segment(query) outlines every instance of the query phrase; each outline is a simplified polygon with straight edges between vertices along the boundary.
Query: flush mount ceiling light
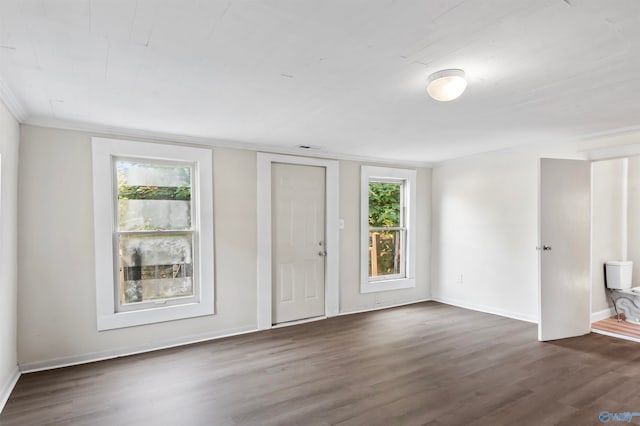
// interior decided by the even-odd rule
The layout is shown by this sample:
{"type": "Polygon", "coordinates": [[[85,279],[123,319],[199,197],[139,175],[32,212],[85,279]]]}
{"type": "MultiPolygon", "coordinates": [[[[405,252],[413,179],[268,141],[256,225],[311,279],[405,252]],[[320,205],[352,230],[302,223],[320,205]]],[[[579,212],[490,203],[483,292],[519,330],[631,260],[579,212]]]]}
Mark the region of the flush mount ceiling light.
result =
{"type": "Polygon", "coordinates": [[[464,71],[460,69],[448,69],[436,72],[430,75],[428,79],[427,92],[432,98],[438,101],[450,101],[456,99],[463,93],[466,88],[467,84],[464,71]]]}

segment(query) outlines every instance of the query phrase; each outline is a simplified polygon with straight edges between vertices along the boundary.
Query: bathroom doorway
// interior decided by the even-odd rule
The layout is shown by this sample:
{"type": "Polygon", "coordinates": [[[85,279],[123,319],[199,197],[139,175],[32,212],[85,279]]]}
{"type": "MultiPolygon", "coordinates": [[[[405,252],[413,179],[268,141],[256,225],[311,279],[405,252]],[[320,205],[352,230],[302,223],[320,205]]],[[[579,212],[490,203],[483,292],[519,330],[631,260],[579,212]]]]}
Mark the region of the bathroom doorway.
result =
{"type": "Polygon", "coordinates": [[[592,331],[612,336],[640,342],[640,325],[625,321],[617,317],[610,291],[605,286],[605,276],[604,263],[608,261],[627,260],[633,261],[632,286],[637,288],[640,278],[640,155],[592,161],[592,236],[591,275],[592,279],[591,296],[591,313],[592,331]]]}

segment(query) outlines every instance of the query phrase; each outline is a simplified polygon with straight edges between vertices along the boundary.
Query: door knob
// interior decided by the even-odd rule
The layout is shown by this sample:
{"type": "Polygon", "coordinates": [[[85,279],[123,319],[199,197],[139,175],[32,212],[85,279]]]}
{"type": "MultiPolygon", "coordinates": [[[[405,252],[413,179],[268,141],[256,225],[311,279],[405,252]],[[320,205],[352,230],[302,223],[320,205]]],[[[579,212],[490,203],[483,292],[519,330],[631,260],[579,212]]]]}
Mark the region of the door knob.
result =
{"type": "Polygon", "coordinates": [[[318,254],[320,256],[326,256],[327,253],[322,251],[319,251],[318,254]]]}
{"type": "Polygon", "coordinates": [[[552,249],[552,247],[551,246],[543,245],[542,248],[538,246],[538,247],[535,248],[538,250],[551,251],[552,249]]]}

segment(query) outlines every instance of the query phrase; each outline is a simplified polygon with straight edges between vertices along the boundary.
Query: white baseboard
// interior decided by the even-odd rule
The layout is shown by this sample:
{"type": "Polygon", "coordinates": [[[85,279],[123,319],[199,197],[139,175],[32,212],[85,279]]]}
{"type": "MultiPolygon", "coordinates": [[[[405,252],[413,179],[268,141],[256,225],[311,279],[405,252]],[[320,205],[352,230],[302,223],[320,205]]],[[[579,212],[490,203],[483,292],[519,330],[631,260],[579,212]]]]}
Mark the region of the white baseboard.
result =
{"type": "Polygon", "coordinates": [[[432,300],[446,304],[481,312],[492,314],[509,318],[528,322],[538,324],[538,319],[534,316],[500,309],[466,302],[446,297],[432,297],[432,300]]]}
{"type": "MultiPolygon", "coordinates": [[[[15,378],[19,377],[19,372],[26,373],[34,372],[94,362],[170,348],[217,339],[260,331],[254,326],[248,326],[220,332],[208,333],[164,341],[153,344],[142,345],[108,350],[64,357],[60,357],[47,360],[24,363],[20,364],[18,374],[15,378]]],[[[390,303],[339,312],[339,316],[379,310],[426,302],[432,300],[451,305],[525,321],[537,323],[534,318],[519,314],[476,305],[468,304],[445,298],[428,298],[398,303],[390,303]]],[[[14,387],[15,381],[10,388],[14,387]]]]}
{"type": "Polygon", "coordinates": [[[338,316],[348,315],[353,314],[368,312],[385,309],[403,306],[430,301],[433,300],[429,298],[427,299],[421,299],[417,300],[398,303],[379,304],[371,307],[367,307],[359,309],[347,310],[339,312],[338,316]]]}
{"type": "Polygon", "coordinates": [[[27,373],[46,370],[88,363],[132,355],[149,352],[202,342],[233,336],[250,333],[258,331],[255,326],[248,326],[219,332],[207,333],[189,336],[158,342],[158,343],[128,347],[76,355],[20,364],[19,368],[22,373],[27,373]]]}
{"type": "Polygon", "coordinates": [[[593,312],[591,315],[591,323],[592,323],[611,317],[615,315],[615,309],[613,308],[608,308],[597,312],[593,312]]]}
{"type": "MultiPolygon", "coordinates": [[[[254,326],[248,326],[220,332],[208,333],[164,341],[153,344],[135,346],[69,356],[55,358],[47,360],[24,363],[19,364],[19,368],[22,373],[28,373],[94,362],[170,348],[217,339],[260,331],[254,326]]],[[[370,311],[423,302],[431,299],[425,299],[397,304],[382,305],[359,310],[338,313],[338,315],[345,315],[354,313],[370,311]]],[[[324,318],[315,318],[310,320],[326,319],[324,318]]],[[[309,322],[304,320],[299,323],[309,322]]]]}
{"type": "Polygon", "coordinates": [[[600,334],[625,340],[636,342],[640,343],[640,339],[629,336],[614,333],[592,328],[591,331],[594,333],[600,334]]]}
{"type": "Polygon", "coordinates": [[[21,374],[17,365],[10,374],[6,381],[4,383],[0,383],[0,413],[3,411],[4,407],[10,396],[21,374]]]}

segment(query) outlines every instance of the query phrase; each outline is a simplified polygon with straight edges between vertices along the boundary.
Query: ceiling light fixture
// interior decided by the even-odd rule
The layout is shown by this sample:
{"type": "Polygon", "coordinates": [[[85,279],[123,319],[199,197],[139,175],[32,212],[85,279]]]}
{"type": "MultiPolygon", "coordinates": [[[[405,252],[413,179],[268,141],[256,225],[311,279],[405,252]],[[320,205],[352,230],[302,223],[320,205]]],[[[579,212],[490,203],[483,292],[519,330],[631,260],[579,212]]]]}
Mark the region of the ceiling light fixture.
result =
{"type": "Polygon", "coordinates": [[[464,71],[460,69],[445,69],[431,74],[428,79],[427,90],[428,94],[434,99],[438,101],[450,101],[456,99],[465,91],[467,84],[464,71]]]}

